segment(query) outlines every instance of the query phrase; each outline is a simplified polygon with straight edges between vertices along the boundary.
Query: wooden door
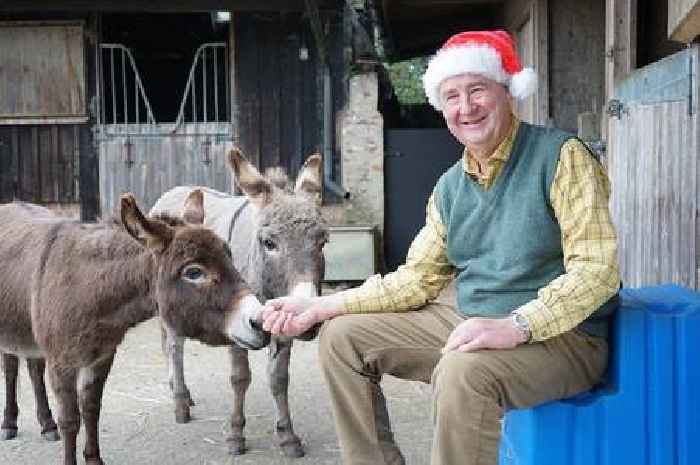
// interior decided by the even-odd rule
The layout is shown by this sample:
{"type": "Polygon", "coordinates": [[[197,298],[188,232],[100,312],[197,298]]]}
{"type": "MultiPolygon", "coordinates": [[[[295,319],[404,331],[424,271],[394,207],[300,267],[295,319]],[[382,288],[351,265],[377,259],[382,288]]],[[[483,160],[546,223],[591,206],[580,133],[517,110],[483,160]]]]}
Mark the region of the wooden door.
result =
{"type": "Polygon", "coordinates": [[[698,135],[700,130],[698,115],[698,46],[694,46],[631,73],[614,86],[614,98],[609,107],[609,172],[612,184],[611,211],[619,236],[619,255],[623,281],[626,286],[641,286],[670,282],[697,289],[697,261],[698,153],[698,135]]]}

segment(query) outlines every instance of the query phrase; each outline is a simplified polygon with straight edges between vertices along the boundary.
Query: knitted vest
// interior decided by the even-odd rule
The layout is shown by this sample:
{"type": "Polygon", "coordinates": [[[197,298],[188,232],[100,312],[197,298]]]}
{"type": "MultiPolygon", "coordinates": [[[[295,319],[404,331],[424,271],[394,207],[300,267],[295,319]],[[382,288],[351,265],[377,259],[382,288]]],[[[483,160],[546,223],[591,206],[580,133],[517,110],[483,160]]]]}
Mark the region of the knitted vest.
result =
{"type": "MultiPolygon", "coordinates": [[[[550,189],[554,179],[563,143],[574,136],[563,131],[521,123],[509,159],[491,187],[486,190],[464,172],[461,160],[443,174],[436,186],[437,205],[447,232],[447,253],[449,261],[457,270],[457,293],[460,312],[466,316],[502,317],[537,297],[537,291],[565,272],[560,228],[550,204],[550,189]]],[[[616,306],[616,297],[594,312],[580,327],[587,332],[599,336],[607,336],[607,318],[616,306]]]]}

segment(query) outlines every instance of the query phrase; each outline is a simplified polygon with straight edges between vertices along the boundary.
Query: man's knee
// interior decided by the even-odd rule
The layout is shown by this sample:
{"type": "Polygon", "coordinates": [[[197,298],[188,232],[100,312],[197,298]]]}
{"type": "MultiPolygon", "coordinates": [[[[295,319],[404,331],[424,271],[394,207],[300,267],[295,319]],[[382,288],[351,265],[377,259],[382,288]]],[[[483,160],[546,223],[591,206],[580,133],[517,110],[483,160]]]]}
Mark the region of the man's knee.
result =
{"type": "Polygon", "coordinates": [[[355,337],[362,329],[366,323],[366,316],[362,315],[342,315],[325,322],[321,328],[319,335],[319,357],[322,365],[328,363],[330,359],[336,358],[337,355],[351,353],[355,351],[354,343],[355,337]]]}
{"type": "Polygon", "coordinates": [[[486,356],[479,352],[471,353],[449,352],[442,356],[433,373],[432,383],[435,400],[438,401],[442,398],[449,398],[472,395],[490,397],[497,401],[498,393],[499,377],[494,371],[486,356]]]}

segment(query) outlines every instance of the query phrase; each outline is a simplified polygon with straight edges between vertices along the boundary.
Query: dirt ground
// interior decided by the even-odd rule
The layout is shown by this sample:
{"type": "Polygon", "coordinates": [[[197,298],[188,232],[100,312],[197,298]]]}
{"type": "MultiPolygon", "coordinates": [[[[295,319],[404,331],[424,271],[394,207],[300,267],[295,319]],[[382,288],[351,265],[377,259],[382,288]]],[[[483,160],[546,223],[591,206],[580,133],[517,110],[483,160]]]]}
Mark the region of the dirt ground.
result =
{"type": "MultiPolygon", "coordinates": [[[[317,365],[317,342],[297,342],[293,348],[290,387],[290,402],[295,429],[305,445],[306,456],[299,459],[287,459],[281,455],[273,440],[274,409],[265,374],[266,353],[262,351],[251,353],[253,380],[247,399],[247,435],[248,453],[238,457],[228,456],[224,435],[231,404],[231,392],[228,382],[228,356],[225,348],[211,348],[192,341],[186,344],[185,373],[196,404],[193,410],[193,421],[185,425],[176,424],[168,385],[166,364],[160,350],[158,320],[151,320],[130,331],[120,348],[105,389],[100,431],[102,455],[107,465],[215,465],[276,464],[315,465],[340,463],[329,400],[317,365]]],[[[427,385],[388,378],[383,383],[397,439],[410,465],[426,464],[429,460],[431,436],[430,413],[430,389],[427,385]]],[[[30,384],[23,362],[21,368],[19,433],[16,439],[0,443],[0,465],[38,465],[62,463],[62,443],[48,443],[41,438],[34,412],[34,402],[30,384]]],[[[0,402],[4,402],[5,387],[3,381],[0,385],[0,402]]],[[[79,441],[79,457],[82,457],[82,432],[79,441]]],[[[51,406],[56,413],[55,403],[50,396],[51,406]]]]}

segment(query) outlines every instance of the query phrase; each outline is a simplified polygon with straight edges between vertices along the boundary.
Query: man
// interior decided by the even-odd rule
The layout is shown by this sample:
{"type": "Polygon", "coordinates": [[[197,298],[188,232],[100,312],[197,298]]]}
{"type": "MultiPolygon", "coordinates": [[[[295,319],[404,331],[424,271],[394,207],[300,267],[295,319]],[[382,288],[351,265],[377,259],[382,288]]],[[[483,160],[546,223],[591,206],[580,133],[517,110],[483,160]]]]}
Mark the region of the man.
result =
{"type": "Polygon", "coordinates": [[[452,36],[430,62],[423,81],[430,104],[442,112],[449,130],[465,147],[462,159],[440,178],[428,203],[426,224],[411,245],[405,265],[384,277],[374,276],[358,288],[312,299],[283,298],[270,302],[263,313],[264,328],[275,334],[297,335],[318,322],[328,320],[322,329],[319,343],[321,366],[329,387],[344,464],[402,464],[404,459],[394,443],[379,382],[383,374],[433,383],[434,436],[431,461],[432,465],[497,464],[501,419],[506,409],[523,408],[586,391],[599,381],[607,365],[607,323],[620,282],[616,260],[616,238],[607,207],[610,186],[602,169],[584,145],[572,135],[520,122],[512,112],[512,98],[525,98],[535,89],[536,77],[532,69],[522,69],[511,38],[505,31],[471,31],[452,36]],[[457,308],[430,302],[453,278],[456,286],[457,308]]]}

